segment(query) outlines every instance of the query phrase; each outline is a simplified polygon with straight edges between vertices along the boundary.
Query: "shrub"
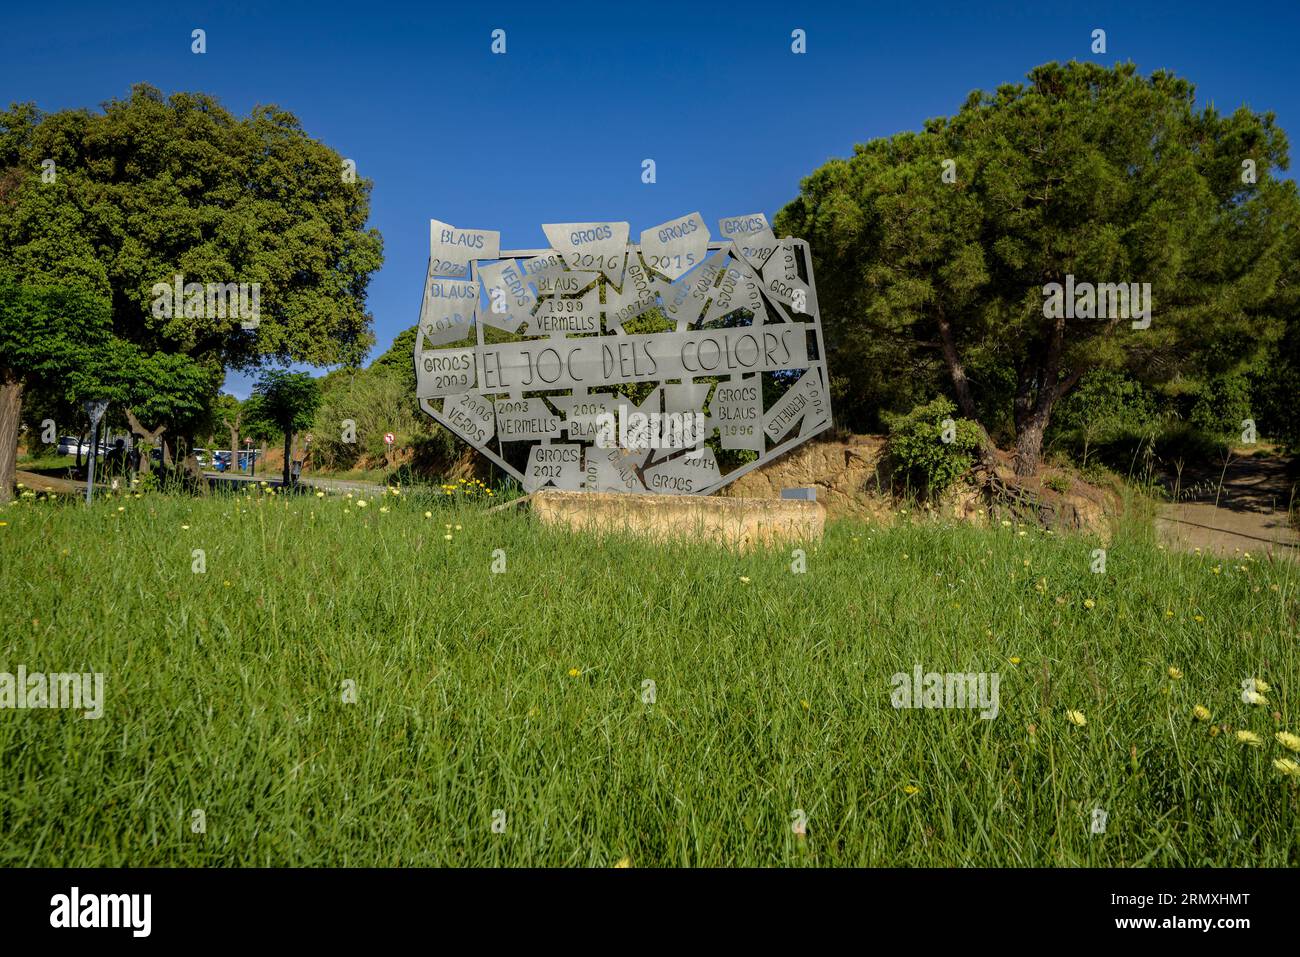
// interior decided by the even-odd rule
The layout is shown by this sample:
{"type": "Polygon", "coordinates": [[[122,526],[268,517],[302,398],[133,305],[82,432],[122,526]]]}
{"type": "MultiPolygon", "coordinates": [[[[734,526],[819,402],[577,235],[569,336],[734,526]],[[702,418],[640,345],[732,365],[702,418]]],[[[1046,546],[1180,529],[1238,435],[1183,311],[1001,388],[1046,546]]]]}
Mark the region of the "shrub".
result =
{"type": "Polygon", "coordinates": [[[1190,411],[1189,420],[1192,425],[1210,437],[1234,442],[1238,440],[1245,420],[1251,417],[1251,393],[1249,380],[1243,375],[1225,375],[1210,378],[1202,386],[1190,411]]]}
{"type": "Polygon", "coordinates": [[[1082,468],[1088,465],[1090,452],[1145,434],[1158,416],[1156,398],[1137,381],[1117,371],[1100,369],[1085,374],[1075,389],[1064,397],[1052,417],[1052,433],[1070,452],[1082,468]]]}
{"type": "Polygon", "coordinates": [[[1046,477],[1043,481],[1043,485],[1052,490],[1060,494],[1065,494],[1069,489],[1071,485],[1071,481],[1068,477],[1060,475],[1046,477]]]}
{"type": "Polygon", "coordinates": [[[979,448],[982,436],[979,425],[972,420],[954,417],[955,405],[945,397],[941,397],[916,407],[905,415],[895,418],[890,424],[888,451],[895,464],[895,480],[902,479],[908,488],[915,489],[927,497],[936,498],[972,466],[972,453],[979,448]]]}

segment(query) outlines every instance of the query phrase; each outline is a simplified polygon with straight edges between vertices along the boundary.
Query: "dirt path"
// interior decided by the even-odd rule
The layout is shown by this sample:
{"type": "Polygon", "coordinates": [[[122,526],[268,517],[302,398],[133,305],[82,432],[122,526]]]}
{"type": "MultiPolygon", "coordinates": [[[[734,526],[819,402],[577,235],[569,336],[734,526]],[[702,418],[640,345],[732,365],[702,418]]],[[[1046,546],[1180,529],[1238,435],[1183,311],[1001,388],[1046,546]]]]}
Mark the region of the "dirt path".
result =
{"type": "Polygon", "coordinates": [[[15,480],[26,488],[38,492],[52,492],[57,494],[74,495],[85,493],[85,483],[18,469],[15,474],[15,480]]]}
{"type": "Polygon", "coordinates": [[[1156,521],[1156,528],[1162,539],[1172,546],[1190,550],[1197,548],[1225,555],[1248,551],[1255,555],[1276,554],[1300,559],[1300,536],[1287,524],[1287,510],[1293,498],[1300,499],[1294,479],[1288,475],[1286,459],[1256,456],[1232,460],[1220,479],[1221,469],[1182,474],[1180,502],[1162,506],[1156,521]]]}
{"type": "MultiPolygon", "coordinates": [[[[300,484],[328,491],[343,492],[383,493],[387,487],[380,484],[358,480],[347,480],[320,478],[309,476],[303,476],[300,484]]],[[[281,473],[259,474],[256,478],[239,473],[224,473],[205,471],[204,475],[211,480],[236,485],[266,481],[268,485],[278,487],[282,485],[281,473]]]]}

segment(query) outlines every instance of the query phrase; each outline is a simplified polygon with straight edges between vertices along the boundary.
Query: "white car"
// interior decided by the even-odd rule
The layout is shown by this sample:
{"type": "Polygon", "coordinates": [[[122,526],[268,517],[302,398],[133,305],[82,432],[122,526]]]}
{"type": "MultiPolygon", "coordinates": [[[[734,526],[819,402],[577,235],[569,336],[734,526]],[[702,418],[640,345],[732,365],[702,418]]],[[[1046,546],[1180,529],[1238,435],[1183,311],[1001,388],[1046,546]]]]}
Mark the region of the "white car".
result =
{"type": "MultiPolygon", "coordinates": [[[[89,457],[92,447],[89,441],[80,442],[77,436],[63,436],[59,438],[58,449],[58,455],[75,456],[79,454],[83,457],[89,457]]],[[[109,446],[100,443],[98,455],[100,458],[108,452],[109,446]]]]}
{"type": "Polygon", "coordinates": [[[80,442],[77,436],[63,436],[59,438],[58,449],[58,454],[67,456],[88,455],[90,451],[90,444],[87,442],[80,442]]]}

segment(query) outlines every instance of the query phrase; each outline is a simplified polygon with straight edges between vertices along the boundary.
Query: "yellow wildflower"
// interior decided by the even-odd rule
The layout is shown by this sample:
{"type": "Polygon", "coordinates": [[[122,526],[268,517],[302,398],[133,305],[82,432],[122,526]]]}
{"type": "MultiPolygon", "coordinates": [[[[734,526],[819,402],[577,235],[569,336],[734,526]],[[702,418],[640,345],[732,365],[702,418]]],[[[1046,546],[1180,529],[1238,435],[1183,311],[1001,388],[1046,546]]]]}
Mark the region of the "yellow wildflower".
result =
{"type": "Polygon", "coordinates": [[[1276,732],[1275,739],[1286,748],[1294,752],[1300,752],[1300,736],[1287,732],[1276,732]]]}

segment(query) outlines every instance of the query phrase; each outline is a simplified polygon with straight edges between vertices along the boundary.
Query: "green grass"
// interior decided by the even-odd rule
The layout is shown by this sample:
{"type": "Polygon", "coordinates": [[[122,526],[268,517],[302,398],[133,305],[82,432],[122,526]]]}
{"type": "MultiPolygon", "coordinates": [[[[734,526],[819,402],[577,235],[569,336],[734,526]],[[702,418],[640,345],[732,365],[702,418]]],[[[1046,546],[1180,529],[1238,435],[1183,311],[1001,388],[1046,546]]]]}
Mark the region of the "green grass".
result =
{"type": "Polygon", "coordinates": [[[807,574],[792,574],[789,550],[735,554],[712,547],[589,539],[537,527],[526,517],[411,495],[359,507],[340,497],[104,498],[93,507],[28,501],[0,510],[0,671],[103,671],[106,714],[96,721],[65,711],[0,711],[0,860],[7,865],[613,865],[1009,865],[1295,866],[1300,860],[1296,781],[1275,770],[1277,729],[1297,732],[1297,564],[1172,555],[1132,529],[1108,547],[1105,575],[1089,571],[1095,541],[1015,528],[985,530],[905,517],[890,530],[841,522],[807,553],[807,574]],[[989,721],[968,710],[893,710],[890,677],[921,663],[926,671],[1000,673],[1000,715],[989,721]],[[1243,704],[1240,681],[1254,675],[1271,684],[1265,707],[1243,704]],[[1108,811],[1105,834],[1088,833],[1092,807],[1108,811]],[[1254,729],[1264,746],[1239,744],[1236,729],[1254,729]],[[795,811],[807,814],[806,839],[791,833],[795,811]],[[340,700],[345,679],[356,682],[356,704],[340,700]],[[194,548],[205,550],[206,573],[192,572],[194,548]],[[506,572],[491,573],[495,549],[505,551],[506,572]],[[1213,712],[1213,725],[1192,718],[1197,703],[1213,712]],[[491,829],[495,809],[506,811],[504,834],[491,829]],[[644,681],[655,681],[656,703],[643,703],[644,681]],[[195,809],[205,813],[206,833],[192,832],[195,809]],[[1086,714],[1086,727],[1068,723],[1066,709],[1086,714]]]}
{"type": "MultiPolygon", "coordinates": [[[[50,455],[41,455],[35,456],[25,455],[18,458],[17,465],[19,469],[30,471],[44,471],[54,469],[76,468],[76,458],[72,456],[50,455]]],[[[86,458],[83,457],[83,465],[86,458]]]]}

